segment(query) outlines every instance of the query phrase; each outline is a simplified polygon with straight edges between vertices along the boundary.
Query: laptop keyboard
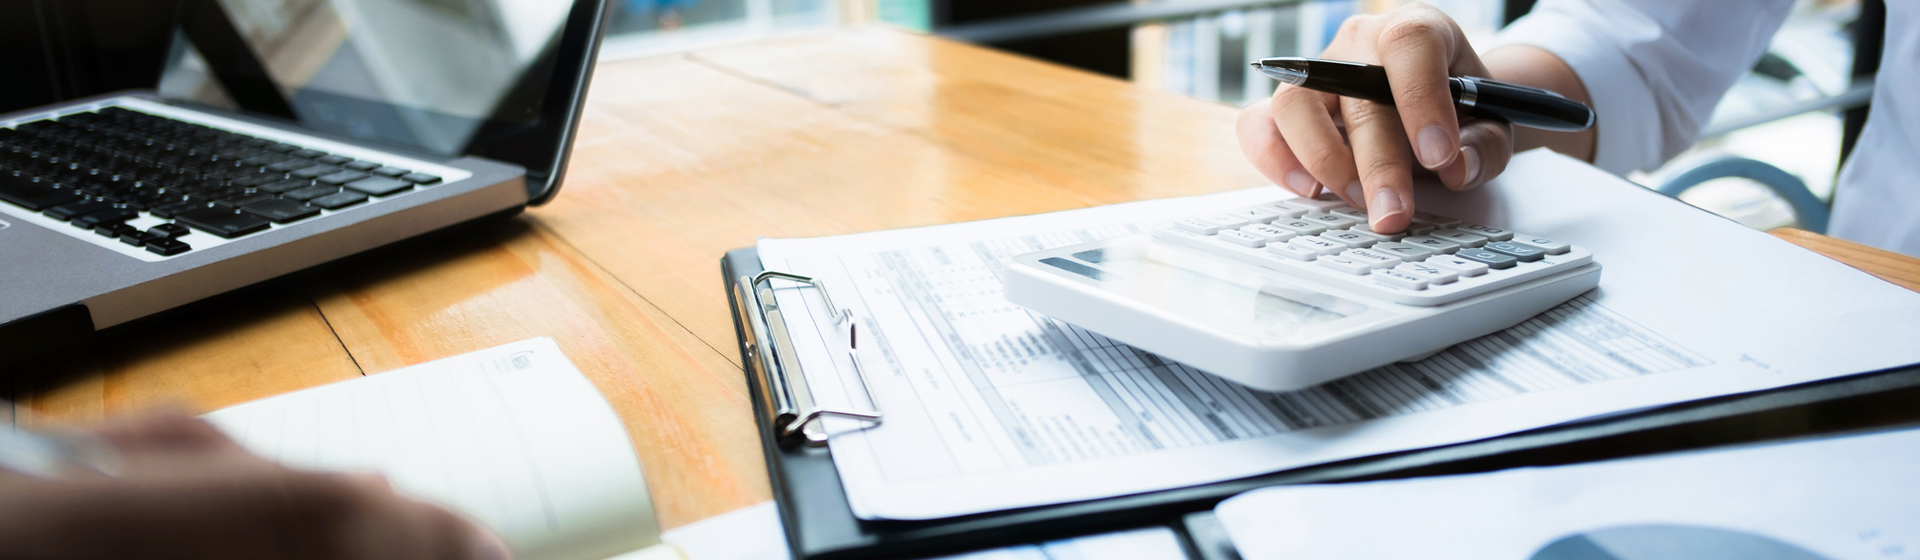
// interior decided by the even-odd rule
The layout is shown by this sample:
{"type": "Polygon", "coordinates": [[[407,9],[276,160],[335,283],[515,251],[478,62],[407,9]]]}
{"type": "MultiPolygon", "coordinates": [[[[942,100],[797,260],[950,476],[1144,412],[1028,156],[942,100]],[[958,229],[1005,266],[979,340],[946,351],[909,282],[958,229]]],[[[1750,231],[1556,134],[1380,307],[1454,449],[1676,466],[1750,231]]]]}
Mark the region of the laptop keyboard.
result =
{"type": "Polygon", "coordinates": [[[367,202],[441,184],[442,177],[126,109],[117,106],[0,128],[0,201],[162,256],[178,255],[195,249],[182,239],[194,230],[229,239],[267,230],[274,224],[294,223],[367,202]],[[144,215],[161,220],[138,220],[150,224],[144,230],[129,223],[144,215]]]}

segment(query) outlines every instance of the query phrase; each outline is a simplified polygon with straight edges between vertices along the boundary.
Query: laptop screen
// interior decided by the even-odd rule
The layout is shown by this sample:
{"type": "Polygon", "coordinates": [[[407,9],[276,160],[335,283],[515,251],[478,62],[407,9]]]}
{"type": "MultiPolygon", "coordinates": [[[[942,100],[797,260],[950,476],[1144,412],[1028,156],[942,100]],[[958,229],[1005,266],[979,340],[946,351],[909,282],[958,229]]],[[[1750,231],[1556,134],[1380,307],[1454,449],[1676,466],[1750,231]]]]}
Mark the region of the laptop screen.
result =
{"type": "Polygon", "coordinates": [[[519,164],[528,169],[531,197],[542,203],[558,179],[599,28],[602,0],[187,0],[158,87],[162,96],[288,118],[317,130],[450,156],[476,155],[519,164]]]}

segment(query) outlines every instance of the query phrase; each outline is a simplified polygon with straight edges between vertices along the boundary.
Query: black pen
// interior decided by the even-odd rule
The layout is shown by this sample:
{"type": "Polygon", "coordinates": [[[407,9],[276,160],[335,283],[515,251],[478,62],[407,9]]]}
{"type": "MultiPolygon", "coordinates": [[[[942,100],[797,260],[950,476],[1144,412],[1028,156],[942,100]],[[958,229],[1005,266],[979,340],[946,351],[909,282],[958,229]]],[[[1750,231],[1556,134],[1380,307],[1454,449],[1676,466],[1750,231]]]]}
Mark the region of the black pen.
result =
{"type": "MultiPolygon", "coordinates": [[[[1588,129],[1595,119],[1592,108],[1549,91],[1476,77],[1451,77],[1450,90],[1456,106],[1466,114],[1481,118],[1497,119],[1516,125],[1545,130],[1572,132],[1588,129]]],[[[1351,62],[1294,57],[1265,58],[1252,65],[1262,73],[1286,84],[1347,97],[1362,99],[1390,105],[1395,104],[1385,67],[1351,62]]]]}

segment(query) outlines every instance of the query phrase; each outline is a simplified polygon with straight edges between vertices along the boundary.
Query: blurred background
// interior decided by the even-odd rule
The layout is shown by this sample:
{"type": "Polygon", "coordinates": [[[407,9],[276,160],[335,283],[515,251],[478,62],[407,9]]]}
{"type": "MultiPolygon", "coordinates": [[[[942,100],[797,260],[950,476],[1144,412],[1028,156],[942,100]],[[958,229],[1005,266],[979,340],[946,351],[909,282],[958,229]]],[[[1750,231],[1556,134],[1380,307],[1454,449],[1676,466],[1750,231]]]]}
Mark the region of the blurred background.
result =
{"type": "MultiPolygon", "coordinates": [[[[1404,0],[617,0],[613,31],[603,58],[642,56],[852,23],[879,22],[991,46],[1132,81],[1141,86],[1238,106],[1270,94],[1275,83],[1250,71],[1246,63],[1259,57],[1318,54],[1347,15],[1390,10],[1404,0]]],[[[1683,200],[1761,230],[1790,224],[1821,229],[1824,216],[1804,218],[1830,202],[1842,151],[1847,109],[1864,105],[1872,72],[1857,80],[1854,67],[1855,23],[1863,14],[1860,0],[1802,0],[1767,54],[1720,105],[1700,145],[1662,168],[1633,173],[1629,178],[1651,188],[1697,182],[1678,196],[1683,200]],[[1771,169],[1757,171],[1746,166],[1749,160],[1771,169]]],[[[1456,19],[1478,43],[1531,8],[1534,0],[1429,0],[1456,19]]]]}

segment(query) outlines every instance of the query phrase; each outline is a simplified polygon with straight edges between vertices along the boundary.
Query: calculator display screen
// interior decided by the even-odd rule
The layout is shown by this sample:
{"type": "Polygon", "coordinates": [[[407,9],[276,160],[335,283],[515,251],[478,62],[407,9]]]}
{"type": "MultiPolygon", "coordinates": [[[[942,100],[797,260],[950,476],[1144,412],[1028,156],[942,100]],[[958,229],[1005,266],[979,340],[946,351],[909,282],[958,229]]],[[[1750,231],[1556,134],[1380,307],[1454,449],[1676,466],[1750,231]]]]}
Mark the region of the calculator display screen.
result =
{"type": "Polygon", "coordinates": [[[1155,307],[1161,311],[1193,322],[1260,338],[1291,339],[1310,334],[1323,334],[1328,323],[1365,313],[1370,306],[1313,289],[1287,279],[1154,243],[1120,239],[1104,247],[1061,257],[1042,258],[1041,263],[1093,280],[1101,288],[1155,307]]]}

